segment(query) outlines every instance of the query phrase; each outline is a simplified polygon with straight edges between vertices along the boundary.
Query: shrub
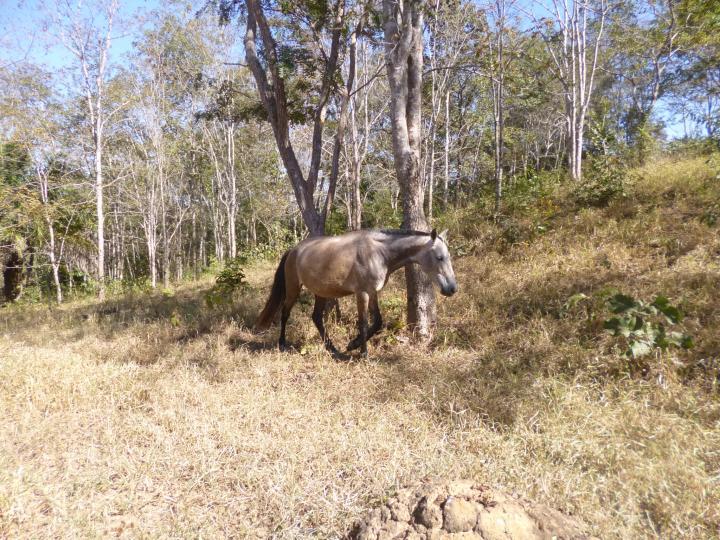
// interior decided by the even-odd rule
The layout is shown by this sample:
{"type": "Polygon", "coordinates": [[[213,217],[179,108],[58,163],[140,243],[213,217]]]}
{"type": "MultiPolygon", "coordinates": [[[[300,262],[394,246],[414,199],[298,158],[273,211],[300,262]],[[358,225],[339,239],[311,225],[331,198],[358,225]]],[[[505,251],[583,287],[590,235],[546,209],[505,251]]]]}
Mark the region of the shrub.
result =
{"type": "Polygon", "coordinates": [[[521,215],[526,217],[534,214],[545,217],[551,217],[556,209],[552,197],[565,175],[560,171],[539,171],[529,170],[527,173],[507,180],[503,202],[504,213],[521,215]]]}
{"type": "Polygon", "coordinates": [[[637,358],[649,354],[654,348],[665,350],[672,345],[686,349],[692,347],[693,343],[691,337],[678,331],[667,332],[666,325],[673,326],[679,324],[682,319],[682,314],[678,308],[670,304],[669,300],[663,296],[657,296],[653,302],[649,304],[626,295],[616,294],[608,300],[611,312],[617,315],[604,322],[604,328],[617,336],[624,338],[627,345],[625,355],[637,358]]]}
{"type": "Polygon", "coordinates": [[[584,181],[574,189],[572,196],[578,205],[586,207],[605,207],[612,200],[626,195],[626,172],[618,157],[608,155],[601,155],[592,160],[584,181]]]}
{"type": "Polygon", "coordinates": [[[717,225],[720,220],[720,204],[714,204],[705,210],[701,216],[700,221],[709,227],[713,227],[717,225]]]}
{"type": "Polygon", "coordinates": [[[593,151],[593,155],[588,164],[583,183],[577,186],[573,192],[573,197],[579,205],[587,207],[604,207],[613,199],[625,195],[626,170],[620,157],[624,152],[623,144],[618,140],[617,135],[603,119],[593,121],[590,126],[589,146],[593,151]]]}
{"type": "Polygon", "coordinates": [[[218,273],[214,286],[206,293],[205,298],[208,307],[215,308],[232,304],[235,294],[244,290],[247,288],[246,278],[242,266],[245,261],[243,257],[238,257],[226,261],[224,268],[218,273]]]}

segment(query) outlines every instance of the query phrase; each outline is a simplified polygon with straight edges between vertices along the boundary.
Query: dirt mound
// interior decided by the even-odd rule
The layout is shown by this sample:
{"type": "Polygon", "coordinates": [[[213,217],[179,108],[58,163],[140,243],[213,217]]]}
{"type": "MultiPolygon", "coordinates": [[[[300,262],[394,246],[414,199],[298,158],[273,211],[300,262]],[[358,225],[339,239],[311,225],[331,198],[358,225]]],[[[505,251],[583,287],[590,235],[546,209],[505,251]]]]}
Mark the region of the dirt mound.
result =
{"type": "Polygon", "coordinates": [[[415,488],[404,489],[382,506],[371,511],[368,516],[357,521],[348,535],[347,540],[392,540],[396,539],[417,540],[465,539],[492,540],[551,539],[579,540],[591,538],[583,533],[584,527],[576,520],[548,507],[504,494],[471,481],[461,480],[445,483],[427,483],[415,488]]]}

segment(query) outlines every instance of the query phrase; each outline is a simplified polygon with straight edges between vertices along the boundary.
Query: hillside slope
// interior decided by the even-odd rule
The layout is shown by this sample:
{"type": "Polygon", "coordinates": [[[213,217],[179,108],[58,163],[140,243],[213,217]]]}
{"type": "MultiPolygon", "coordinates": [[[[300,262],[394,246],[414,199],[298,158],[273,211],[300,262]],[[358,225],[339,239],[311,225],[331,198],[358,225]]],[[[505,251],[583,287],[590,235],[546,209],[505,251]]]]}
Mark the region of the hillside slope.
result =
{"type": "MultiPolygon", "coordinates": [[[[322,350],[305,301],[296,308],[291,319],[290,340],[302,345],[297,353],[279,353],[274,349],[275,331],[260,337],[247,331],[266,296],[275,260],[247,269],[250,286],[231,311],[209,310],[203,300],[208,283],[185,285],[172,294],[135,294],[103,302],[79,301],[57,308],[11,307],[0,312],[0,537],[93,537],[103,534],[160,537],[340,537],[356,517],[403,485],[428,477],[464,477],[522,495],[583,518],[601,538],[681,537],[706,539],[720,534],[720,304],[719,179],[707,157],[653,165],[634,172],[628,196],[596,209],[578,209],[562,188],[546,194],[499,226],[467,212],[452,219],[450,244],[464,255],[454,261],[461,293],[439,302],[439,328],[433,343],[423,348],[408,343],[402,332],[402,289],[397,275],[381,299],[390,328],[370,343],[370,359],[347,364],[334,362],[322,350]],[[686,314],[682,327],[696,342],[692,350],[671,349],[636,360],[623,355],[624,343],[601,328],[609,313],[606,300],[618,291],[646,301],[664,294],[686,314]]],[[[329,325],[334,341],[343,345],[354,327],[352,302],[345,301],[342,321],[329,325]]]]}

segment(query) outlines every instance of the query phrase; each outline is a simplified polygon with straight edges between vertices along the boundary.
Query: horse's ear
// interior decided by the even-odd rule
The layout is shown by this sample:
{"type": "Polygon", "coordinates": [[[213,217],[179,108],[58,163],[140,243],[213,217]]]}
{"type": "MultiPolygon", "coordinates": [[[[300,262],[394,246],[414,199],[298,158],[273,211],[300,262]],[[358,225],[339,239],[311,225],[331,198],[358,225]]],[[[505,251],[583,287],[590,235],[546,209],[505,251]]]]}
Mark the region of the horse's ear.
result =
{"type": "Polygon", "coordinates": [[[438,235],[437,236],[437,231],[434,227],[430,234],[432,240],[435,241],[438,235]]]}
{"type": "Polygon", "coordinates": [[[447,237],[448,229],[444,229],[439,235],[439,236],[442,240],[446,242],[447,241],[447,237]]]}

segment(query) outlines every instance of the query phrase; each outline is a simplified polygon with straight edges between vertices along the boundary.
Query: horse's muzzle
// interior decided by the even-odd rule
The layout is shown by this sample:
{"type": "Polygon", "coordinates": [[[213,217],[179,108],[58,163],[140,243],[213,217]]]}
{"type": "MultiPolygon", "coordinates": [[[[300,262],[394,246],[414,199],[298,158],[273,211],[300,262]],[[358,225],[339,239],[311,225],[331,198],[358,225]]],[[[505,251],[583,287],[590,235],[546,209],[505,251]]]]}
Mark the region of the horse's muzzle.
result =
{"type": "Polygon", "coordinates": [[[447,297],[451,297],[452,296],[457,292],[458,288],[457,284],[456,283],[452,283],[445,286],[441,288],[441,294],[447,297]]]}

